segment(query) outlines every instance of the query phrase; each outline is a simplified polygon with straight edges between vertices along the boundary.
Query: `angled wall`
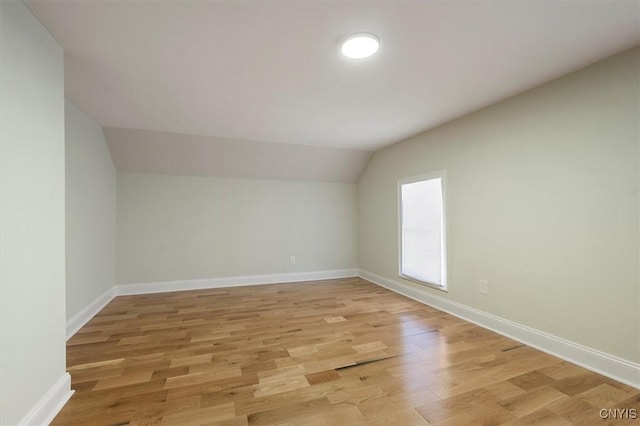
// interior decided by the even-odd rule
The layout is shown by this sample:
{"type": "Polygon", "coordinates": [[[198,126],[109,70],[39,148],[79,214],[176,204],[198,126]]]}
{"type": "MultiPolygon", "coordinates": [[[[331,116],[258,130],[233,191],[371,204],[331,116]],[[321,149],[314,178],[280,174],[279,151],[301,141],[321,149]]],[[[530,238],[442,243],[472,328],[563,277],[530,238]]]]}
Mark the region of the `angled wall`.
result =
{"type": "Polygon", "coordinates": [[[65,104],[66,179],[66,316],[68,320],[80,312],[88,305],[115,285],[116,172],[101,128],[96,121],[78,109],[74,104],[67,100],[65,104]]]}

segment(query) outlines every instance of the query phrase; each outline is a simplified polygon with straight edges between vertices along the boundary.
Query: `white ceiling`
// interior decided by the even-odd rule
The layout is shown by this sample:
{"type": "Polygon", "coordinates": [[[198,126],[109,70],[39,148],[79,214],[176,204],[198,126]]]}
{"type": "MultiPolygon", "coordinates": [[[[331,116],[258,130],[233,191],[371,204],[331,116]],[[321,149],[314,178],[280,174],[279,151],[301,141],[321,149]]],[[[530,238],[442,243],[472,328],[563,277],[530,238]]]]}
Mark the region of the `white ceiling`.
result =
{"type": "Polygon", "coordinates": [[[273,1],[87,1],[27,0],[28,6],[64,48],[66,96],[105,127],[170,132],[176,144],[186,135],[373,151],[639,44],[640,42],[640,4],[639,0],[555,1],[273,1]],[[361,31],[374,32],[382,42],[377,54],[367,60],[347,60],[339,54],[339,42],[344,36],[361,31]]]}

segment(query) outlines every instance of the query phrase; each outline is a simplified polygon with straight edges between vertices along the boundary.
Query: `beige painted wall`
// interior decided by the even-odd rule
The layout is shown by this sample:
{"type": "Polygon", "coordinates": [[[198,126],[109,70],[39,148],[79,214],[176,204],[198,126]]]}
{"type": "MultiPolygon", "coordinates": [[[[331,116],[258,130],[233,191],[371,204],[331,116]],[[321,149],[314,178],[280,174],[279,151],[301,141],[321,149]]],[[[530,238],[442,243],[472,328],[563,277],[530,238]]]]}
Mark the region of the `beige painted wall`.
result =
{"type": "Polygon", "coordinates": [[[65,187],[63,51],[22,2],[3,0],[0,4],[0,92],[0,258],[0,425],[16,425],[55,384],[65,376],[65,187]]]}
{"type": "Polygon", "coordinates": [[[116,172],[101,127],[90,117],[82,112],[73,104],[67,100],[65,104],[66,174],[66,314],[68,319],[83,309],[101,295],[113,287],[115,283],[115,236],[116,206],[116,172]]]}
{"type": "Polygon", "coordinates": [[[634,49],[375,153],[359,183],[359,268],[388,278],[418,286],[398,278],[397,179],[443,169],[448,174],[449,294],[427,288],[423,290],[481,310],[635,362],[640,362],[639,255],[638,198],[639,176],[639,49],[634,49]],[[489,296],[478,294],[479,279],[489,280],[489,296]]]}
{"type": "Polygon", "coordinates": [[[117,257],[116,266],[118,283],[132,283],[331,270],[357,267],[356,242],[356,184],[233,179],[119,173],[117,191],[117,257]],[[296,264],[290,264],[289,256],[296,256],[296,264]]]}

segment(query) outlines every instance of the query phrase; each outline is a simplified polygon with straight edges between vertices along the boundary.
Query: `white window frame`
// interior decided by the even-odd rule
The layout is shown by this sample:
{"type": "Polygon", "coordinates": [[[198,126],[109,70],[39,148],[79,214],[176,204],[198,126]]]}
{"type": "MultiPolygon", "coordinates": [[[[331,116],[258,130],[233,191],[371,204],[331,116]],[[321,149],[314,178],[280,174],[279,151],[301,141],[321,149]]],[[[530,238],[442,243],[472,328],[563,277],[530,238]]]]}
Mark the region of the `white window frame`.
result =
{"type": "Polygon", "coordinates": [[[416,176],[399,179],[397,184],[398,226],[398,273],[400,278],[417,283],[446,292],[448,292],[447,244],[447,194],[446,171],[440,170],[416,176]],[[441,260],[441,283],[430,282],[421,280],[410,276],[403,273],[402,269],[403,261],[403,242],[402,219],[403,215],[402,208],[402,186],[408,184],[435,179],[441,178],[442,194],[442,234],[441,251],[442,255],[441,260]]]}

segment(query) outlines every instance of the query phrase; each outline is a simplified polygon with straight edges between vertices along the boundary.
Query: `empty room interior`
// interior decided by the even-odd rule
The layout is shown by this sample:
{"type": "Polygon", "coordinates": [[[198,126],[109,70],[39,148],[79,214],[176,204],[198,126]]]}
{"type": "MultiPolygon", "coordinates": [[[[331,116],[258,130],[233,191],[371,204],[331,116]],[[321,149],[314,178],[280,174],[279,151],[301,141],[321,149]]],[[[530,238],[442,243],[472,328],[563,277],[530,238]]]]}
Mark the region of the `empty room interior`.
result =
{"type": "Polygon", "coordinates": [[[0,0],[0,425],[79,425],[640,425],[640,4],[637,0],[551,1],[138,1],[0,0]]]}

